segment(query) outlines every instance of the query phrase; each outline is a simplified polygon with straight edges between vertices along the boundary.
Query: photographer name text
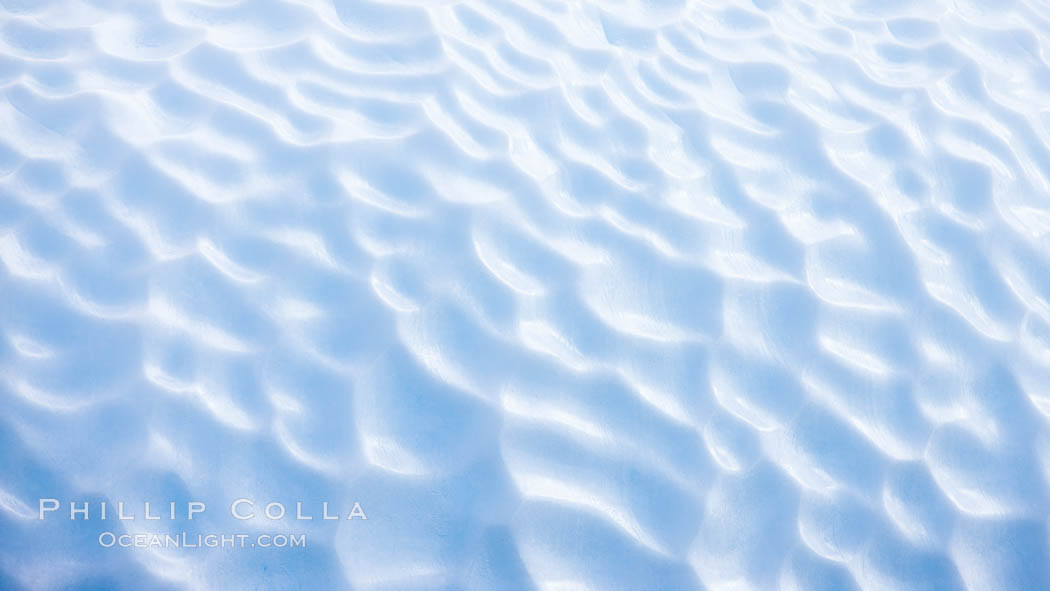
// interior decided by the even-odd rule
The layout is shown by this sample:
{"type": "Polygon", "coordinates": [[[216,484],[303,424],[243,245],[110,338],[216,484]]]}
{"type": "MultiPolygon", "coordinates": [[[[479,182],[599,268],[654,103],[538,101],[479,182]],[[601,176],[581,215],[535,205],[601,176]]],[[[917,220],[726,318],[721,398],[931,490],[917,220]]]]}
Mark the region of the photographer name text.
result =
{"type": "MultiPolygon", "coordinates": [[[[202,501],[170,501],[158,503],[144,502],[139,503],[71,501],[65,503],[53,498],[40,498],[38,502],[38,520],[44,520],[52,517],[61,519],[68,515],[68,520],[107,520],[132,521],[139,519],[148,521],[194,519],[208,512],[208,505],[202,501]]],[[[369,519],[359,502],[353,502],[349,509],[339,510],[331,506],[327,501],[313,504],[300,501],[286,505],[280,502],[272,501],[262,504],[248,498],[238,498],[228,505],[229,515],[238,520],[250,520],[259,516],[273,521],[288,520],[302,521],[321,520],[340,520],[369,519]]]]}

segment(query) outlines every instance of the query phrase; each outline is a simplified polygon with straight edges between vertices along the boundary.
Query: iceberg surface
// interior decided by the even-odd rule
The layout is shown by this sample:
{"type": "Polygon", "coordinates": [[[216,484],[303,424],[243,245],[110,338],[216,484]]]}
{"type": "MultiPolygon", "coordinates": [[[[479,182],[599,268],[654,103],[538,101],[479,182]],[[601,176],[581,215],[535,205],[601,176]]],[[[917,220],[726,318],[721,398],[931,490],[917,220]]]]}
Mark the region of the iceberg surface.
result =
{"type": "Polygon", "coordinates": [[[162,0],[0,0],[0,589],[7,590],[835,590],[1030,590],[1050,587],[1050,10],[1044,0],[162,0]]]}

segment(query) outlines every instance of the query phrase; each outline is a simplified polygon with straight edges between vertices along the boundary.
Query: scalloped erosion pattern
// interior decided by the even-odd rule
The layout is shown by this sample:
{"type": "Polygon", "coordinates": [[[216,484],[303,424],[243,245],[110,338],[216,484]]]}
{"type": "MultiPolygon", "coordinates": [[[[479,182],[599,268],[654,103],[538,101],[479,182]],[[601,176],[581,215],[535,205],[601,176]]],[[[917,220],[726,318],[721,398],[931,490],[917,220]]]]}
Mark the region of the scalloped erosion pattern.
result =
{"type": "Polygon", "coordinates": [[[0,589],[609,590],[997,590],[1050,588],[1050,9],[1044,0],[479,0],[0,1],[0,589]],[[195,522],[127,522],[121,532],[306,531],[308,548],[250,551],[99,547],[99,523],[36,519],[38,498],[204,501],[210,513],[195,522]],[[360,501],[368,521],[233,522],[224,508],[237,497],[310,503],[360,501]]]}

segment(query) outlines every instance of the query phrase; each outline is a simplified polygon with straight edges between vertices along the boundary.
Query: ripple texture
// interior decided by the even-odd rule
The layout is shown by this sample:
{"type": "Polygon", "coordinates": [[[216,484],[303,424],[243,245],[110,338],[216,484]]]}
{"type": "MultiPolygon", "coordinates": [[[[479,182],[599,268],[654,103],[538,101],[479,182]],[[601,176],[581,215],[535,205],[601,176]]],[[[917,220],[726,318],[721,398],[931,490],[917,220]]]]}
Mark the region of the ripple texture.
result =
{"type": "Polygon", "coordinates": [[[0,589],[693,590],[993,590],[1050,589],[1050,11],[1043,0],[646,0],[574,1],[1,0],[0,63],[0,589]],[[93,500],[204,499],[218,514],[199,523],[127,522],[123,530],[298,528],[311,536],[308,548],[250,552],[98,547],[98,524],[35,518],[38,497],[93,500]],[[232,523],[221,508],[236,497],[362,503],[368,522],[232,523]]]}

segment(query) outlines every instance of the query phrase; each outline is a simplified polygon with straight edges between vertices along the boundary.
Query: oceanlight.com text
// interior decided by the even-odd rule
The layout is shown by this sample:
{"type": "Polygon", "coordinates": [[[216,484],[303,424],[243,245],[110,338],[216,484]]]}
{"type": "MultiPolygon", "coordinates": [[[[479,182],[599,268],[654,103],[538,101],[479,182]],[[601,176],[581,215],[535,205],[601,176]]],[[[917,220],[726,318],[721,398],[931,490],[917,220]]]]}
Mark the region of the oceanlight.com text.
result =
{"type": "Polygon", "coordinates": [[[279,548],[305,548],[307,544],[306,534],[192,534],[185,532],[170,534],[141,533],[135,534],[119,533],[106,531],[97,536],[99,545],[108,548],[190,548],[222,549],[279,548]]]}

